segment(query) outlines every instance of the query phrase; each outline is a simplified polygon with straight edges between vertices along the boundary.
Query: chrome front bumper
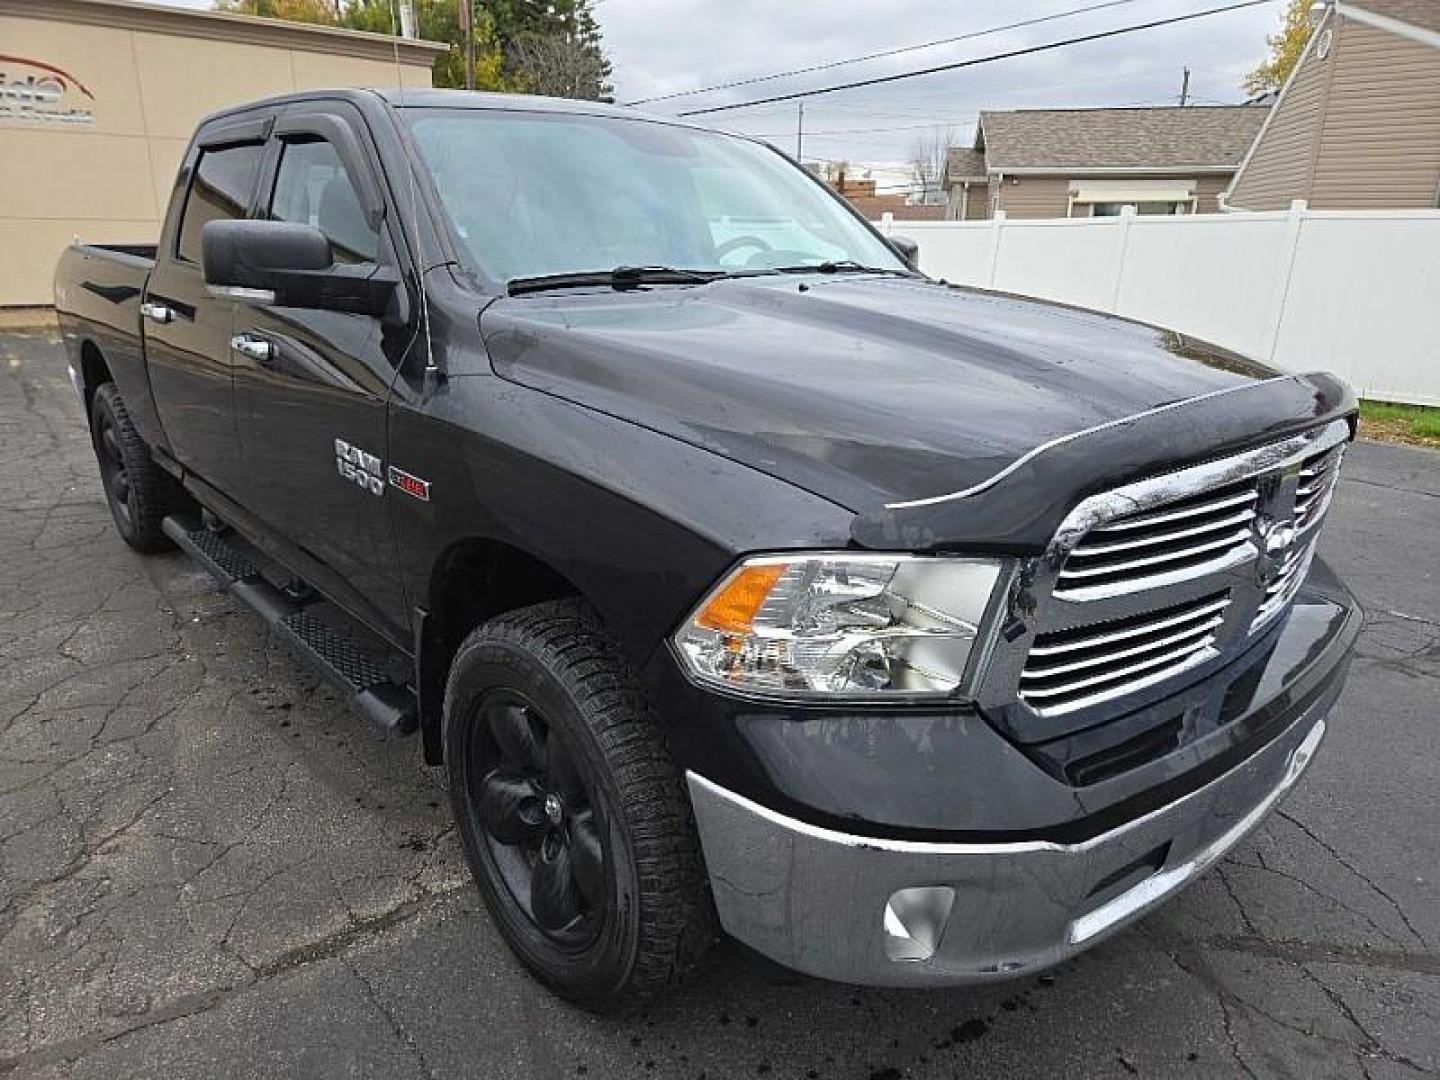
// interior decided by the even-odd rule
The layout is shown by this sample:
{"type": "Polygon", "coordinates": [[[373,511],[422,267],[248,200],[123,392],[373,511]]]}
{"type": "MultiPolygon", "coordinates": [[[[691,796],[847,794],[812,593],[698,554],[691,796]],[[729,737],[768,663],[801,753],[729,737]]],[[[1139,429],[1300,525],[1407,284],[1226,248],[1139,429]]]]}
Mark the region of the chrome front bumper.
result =
{"type": "Polygon", "coordinates": [[[1084,842],[1068,845],[1044,841],[986,844],[946,844],[864,838],[810,825],[756,804],[691,772],[688,782],[719,917],[727,932],[783,965],[819,977],[856,984],[907,986],[980,983],[1049,967],[1090,946],[1144,914],[1205,871],[1260,823],[1310,764],[1324,733],[1328,694],[1262,750],[1205,786],[1151,813],[1084,842]]]}

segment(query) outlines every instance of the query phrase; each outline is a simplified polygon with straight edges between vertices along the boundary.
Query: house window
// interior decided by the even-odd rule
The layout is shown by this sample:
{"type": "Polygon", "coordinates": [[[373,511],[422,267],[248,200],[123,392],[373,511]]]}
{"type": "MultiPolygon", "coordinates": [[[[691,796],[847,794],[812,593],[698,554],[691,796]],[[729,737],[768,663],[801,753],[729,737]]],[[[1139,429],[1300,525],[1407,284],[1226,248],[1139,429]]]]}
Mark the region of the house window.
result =
{"type": "Polygon", "coordinates": [[[1120,178],[1078,179],[1069,181],[1069,217],[1117,217],[1125,206],[1131,206],[1137,214],[1149,216],[1164,216],[1196,213],[1198,209],[1197,184],[1196,179],[1120,178]]]}
{"type": "Polygon", "coordinates": [[[1134,207],[1136,213],[1142,215],[1177,215],[1190,213],[1190,201],[1138,201],[1129,203],[1117,202],[1099,202],[1091,204],[1091,216],[1101,217],[1106,216],[1118,216],[1126,205],[1134,207]]]}

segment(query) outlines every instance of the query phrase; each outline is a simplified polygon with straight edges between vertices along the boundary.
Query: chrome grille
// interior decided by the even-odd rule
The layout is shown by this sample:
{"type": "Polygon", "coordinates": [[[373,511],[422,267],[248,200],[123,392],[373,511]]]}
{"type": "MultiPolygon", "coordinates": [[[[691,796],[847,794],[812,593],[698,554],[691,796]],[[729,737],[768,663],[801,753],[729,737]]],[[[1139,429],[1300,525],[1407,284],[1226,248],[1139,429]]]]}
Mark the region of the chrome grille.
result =
{"type": "Polygon", "coordinates": [[[1090,529],[1065,560],[1058,575],[1055,596],[1082,599],[1098,593],[1112,594],[1154,587],[1176,572],[1189,577],[1234,560],[1244,550],[1252,534],[1259,494],[1256,479],[1164,504],[1160,509],[1118,516],[1090,529]]]}
{"type": "Polygon", "coordinates": [[[1265,586],[1264,596],[1250,625],[1251,632],[1256,631],[1282,610],[1300,588],[1313,558],[1315,546],[1313,541],[1297,546],[1283,561],[1275,578],[1265,586]]]}
{"type": "Polygon", "coordinates": [[[1036,636],[1020,678],[1020,699],[1039,711],[1052,712],[1081,707],[1089,702],[1166,679],[1212,654],[1212,647],[1230,601],[1230,594],[1222,591],[1192,602],[1143,613],[1134,617],[1091,624],[1036,636]]]}
{"type": "Polygon", "coordinates": [[[1044,554],[1022,565],[1006,609],[1010,632],[987,666],[982,688],[983,701],[1027,740],[1038,741],[1107,721],[1106,708],[1138,709],[1167,695],[1184,672],[1198,679],[1243,650],[1262,628],[1279,620],[1299,591],[1312,562],[1320,525],[1336,486],[1343,449],[1352,432],[1347,421],[1340,420],[1281,441],[1138,481],[1086,498],[1067,515],[1044,554]]]}
{"type": "Polygon", "coordinates": [[[1294,520],[1296,529],[1302,531],[1319,520],[1327,509],[1334,490],[1344,449],[1343,445],[1306,458],[1301,468],[1295,495],[1294,520]]]}

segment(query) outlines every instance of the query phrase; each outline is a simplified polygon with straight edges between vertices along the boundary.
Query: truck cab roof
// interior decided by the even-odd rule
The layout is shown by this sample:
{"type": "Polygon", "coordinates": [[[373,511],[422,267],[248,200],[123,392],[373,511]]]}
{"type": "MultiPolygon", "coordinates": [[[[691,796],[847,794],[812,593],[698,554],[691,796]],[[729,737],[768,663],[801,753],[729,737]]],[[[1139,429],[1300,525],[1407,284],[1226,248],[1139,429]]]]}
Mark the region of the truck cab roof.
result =
{"type": "Polygon", "coordinates": [[[199,122],[199,127],[218,119],[263,108],[317,100],[346,100],[363,108],[373,104],[378,99],[393,108],[432,108],[532,112],[597,116],[658,122],[687,127],[702,126],[676,117],[650,113],[611,103],[522,94],[468,91],[456,89],[388,87],[367,88],[337,87],[292,92],[254,100],[208,114],[199,122]]]}

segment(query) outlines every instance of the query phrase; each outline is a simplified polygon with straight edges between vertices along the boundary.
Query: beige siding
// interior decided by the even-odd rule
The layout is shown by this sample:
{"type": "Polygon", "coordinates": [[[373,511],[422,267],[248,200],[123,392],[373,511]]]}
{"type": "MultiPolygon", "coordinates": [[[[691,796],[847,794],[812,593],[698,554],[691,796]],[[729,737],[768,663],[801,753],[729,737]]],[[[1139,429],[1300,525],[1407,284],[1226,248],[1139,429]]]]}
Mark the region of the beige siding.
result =
{"type": "Polygon", "coordinates": [[[1330,59],[1336,65],[1323,117],[1309,203],[1316,209],[1395,209],[1435,207],[1440,178],[1440,49],[1350,20],[1343,20],[1330,59]]]}
{"type": "Polygon", "coordinates": [[[1231,208],[1247,210],[1284,209],[1294,199],[1305,199],[1315,209],[1433,208],[1440,188],[1440,49],[1341,17],[1335,24],[1331,50],[1323,61],[1309,52],[1266,129],[1262,134],[1229,199],[1231,208]]]}
{"type": "Polygon", "coordinates": [[[1300,67],[1263,131],[1228,200],[1230,208],[1250,210],[1286,209],[1293,199],[1308,198],[1312,166],[1334,53],[1321,62],[1311,50],[1304,58],[1300,67]]]}
{"type": "Polygon", "coordinates": [[[1228,187],[1233,177],[1231,173],[1222,174],[1201,174],[1196,177],[1196,191],[1197,200],[1196,213],[1212,213],[1220,211],[1216,196],[1228,187]]]}
{"type": "Polygon", "coordinates": [[[1064,176],[1005,176],[1001,182],[999,207],[1011,219],[1066,217],[1069,199],[1069,178],[1064,176]]]}
{"type": "MultiPolygon", "coordinates": [[[[1149,181],[1165,178],[1147,174],[1131,176],[1107,173],[1100,177],[1077,174],[1073,176],[1032,176],[1006,177],[1001,187],[1001,207],[1010,219],[1066,217],[1070,211],[1069,194],[1071,181],[1091,179],[1118,180],[1129,179],[1149,181]]],[[[1218,210],[1216,196],[1229,185],[1231,174],[1189,174],[1176,178],[1194,182],[1198,203],[1197,212],[1212,213],[1218,210]]],[[[1089,213],[1088,207],[1082,204],[1075,207],[1074,214],[1081,216],[1089,213]]]]}
{"type": "Polygon", "coordinates": [[[976,185],[971,188],[970,196],[966,206],[966,215],[965,220],[985,220],[989,218],[988,186],[982,185],[976,185]]]}
{"type": "Polygon", "coordinates": [[[984,180],[959,180],[950,190],[950,216],[969,222],[980,222],[989,216],[989,182],[984,180]],[[962,208],[966,213],[959,215],[962,208]]]}

